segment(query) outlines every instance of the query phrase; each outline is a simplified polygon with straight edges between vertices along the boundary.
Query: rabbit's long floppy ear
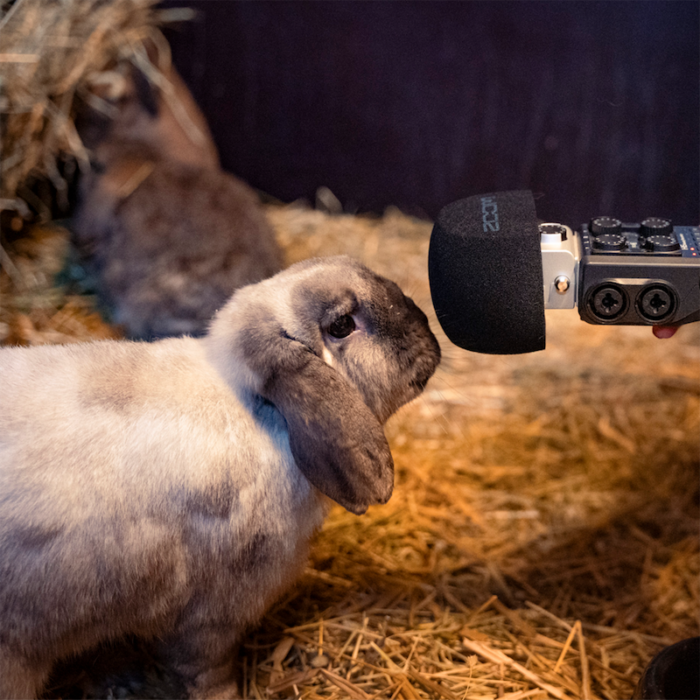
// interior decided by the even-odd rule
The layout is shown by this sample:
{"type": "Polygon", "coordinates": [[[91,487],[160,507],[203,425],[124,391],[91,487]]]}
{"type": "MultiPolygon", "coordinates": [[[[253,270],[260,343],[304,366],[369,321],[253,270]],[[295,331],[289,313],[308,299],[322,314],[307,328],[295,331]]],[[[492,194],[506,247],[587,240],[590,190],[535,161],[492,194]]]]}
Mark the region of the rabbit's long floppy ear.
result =
{"type": "Polygon", "coordinates": [[[392,493],[394,470],[392,457],[382,426],[363,400],[359,391],[305,345],[287,335],[277,321],[269,318],[258,323],[244,344],[243,349],[247,365],[263,380],[258,392],[276,406],[286,420],[292,453],[300,470],[315,487],[351,512],[358,514],[364,513],[369,505],[388,501],[392,493]]]}

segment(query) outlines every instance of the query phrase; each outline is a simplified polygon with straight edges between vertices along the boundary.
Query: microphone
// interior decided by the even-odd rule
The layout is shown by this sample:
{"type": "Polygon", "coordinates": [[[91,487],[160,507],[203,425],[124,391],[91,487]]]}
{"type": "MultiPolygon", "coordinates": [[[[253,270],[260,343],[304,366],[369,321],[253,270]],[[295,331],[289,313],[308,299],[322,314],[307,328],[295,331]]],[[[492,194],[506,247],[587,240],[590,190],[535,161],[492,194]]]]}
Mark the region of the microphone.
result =
{"type": "Polygon", "coordinates": [[[561,223],[538,223],[532,192],[523,190],[477,195],[449,204],[439,212],[431,234],[428,265],[431,294],[437,317],[449,340],[469,351],[491,354],[518,354],[546,349],[545,309],[578,309],[581,319],[592,324],[639,325],[679,325],[700,320],[700,227],[675,226],[667,219],[652,216],[637,223],[626,223],[609,216],[597,216],[575,230],[561,223]]]}
{"type": "Polygon", "coordinates": [[[444,207],[439,213],[431,235],[428,262],[430,286],[433,304],[446,335],[454,344],[471,351],[492,354],[510,354],[534,352],[545,348],[545,313],[540,243],[534,199],[530,191],[511,191],[468,197],[444,207]]]}

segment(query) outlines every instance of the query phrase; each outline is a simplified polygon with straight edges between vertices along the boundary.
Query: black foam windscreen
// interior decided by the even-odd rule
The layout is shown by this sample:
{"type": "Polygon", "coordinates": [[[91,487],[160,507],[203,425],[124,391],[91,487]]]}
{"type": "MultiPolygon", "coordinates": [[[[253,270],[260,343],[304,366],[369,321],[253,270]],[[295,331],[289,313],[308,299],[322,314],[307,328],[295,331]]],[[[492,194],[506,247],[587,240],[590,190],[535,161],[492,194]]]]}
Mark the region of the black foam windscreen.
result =
{"type": "Polygon", "coordinates": [[[439,213],[432,232],[429,251],[429,276],[432,299],[439,321],[448,338],[455,344],[467,350],[490,354],[512,354],[534,352],[545,348],[545,323],[542,262],[539,231],[533,195],[528,191],[510,191],[469,197],[446,206],[439,213]]]}

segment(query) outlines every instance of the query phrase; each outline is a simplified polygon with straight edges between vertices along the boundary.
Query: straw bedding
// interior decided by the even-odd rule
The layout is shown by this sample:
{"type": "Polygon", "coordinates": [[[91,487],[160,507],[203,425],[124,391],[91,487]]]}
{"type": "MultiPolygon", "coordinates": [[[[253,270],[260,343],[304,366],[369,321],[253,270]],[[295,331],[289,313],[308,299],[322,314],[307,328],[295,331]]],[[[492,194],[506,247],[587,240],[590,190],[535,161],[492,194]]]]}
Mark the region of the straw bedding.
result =
{"type": "MultiPolygon", "coordinates": [[[[628,698],[646,662],[665,645],[698,633],[700,562],[698,550],[698,482],[700,443],[700,324],[683,327],[672,340],[655,340],[648,328],[590,327],[573,312],[547,312],[548,350],[530,355],[503,357],[472,354],[450,346],[431,317],[446,358],[423,395],[390,420],[387,429],[396,464],[396,489],[391,501],[359,518],[336,507],[315,542],[311,560],[302,580],[247,638],[241,650],[244,697],[364,698],[628,698]]],[[[425,266],[431,224],[389,210],[380,218],[330,214],[305,207],[270,205],[266,210],[291,263],[309,256],[349,253],[396,280],[427,311],[432,313],[425,266]]],[[[66,263],[66,231],[51,225],[5,244],[13,266],[4,266],[0,282],[0,336],[12,343],[68,342],[118,334],[91,309],[91,299],[54,284],[54,273],[66,263]]],[[[178,689],[151,660],[139,680],[122,686],[84,661],[57,674],[52,693],[168,698],[178,689]]]]}

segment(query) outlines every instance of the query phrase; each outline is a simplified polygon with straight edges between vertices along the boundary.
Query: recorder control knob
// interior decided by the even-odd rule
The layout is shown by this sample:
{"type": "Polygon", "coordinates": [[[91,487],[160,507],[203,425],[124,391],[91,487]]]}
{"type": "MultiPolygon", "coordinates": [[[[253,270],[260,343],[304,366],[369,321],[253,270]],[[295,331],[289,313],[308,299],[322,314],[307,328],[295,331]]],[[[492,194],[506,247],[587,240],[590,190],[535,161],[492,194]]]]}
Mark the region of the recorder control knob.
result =
{"type": "Polygon", "coordinates": [[[592,244],[594,249],[604,251],[618,251],[623,250],[626,246],[626,238],[624,235],[617,233],[603,233],[596,235],[593,239],[592,244]]]}
{"type": "Polygon", "coordinates": [[[660,235],[668,236],[673,230],[671,221],[666,219],[655,217],[651,217],[642,221],[640,226],[639,235],[642,237],[646,237],[660,235]]]}
{"type": "Polygon", "coordinates": [[[612,217],[603,216],[591,219],[589,223],[589,230],[593,236],[597,236],[609,234],[619,234],[621,230],[622,224],[620,220],[612,217]]]}
{"type": "Polygon", "coordinates": [[[659,235],[649,235],[645,236],[641,245],[646,250],[652,252],[674,252],[680,250],[680,245],[673,235],[657,234],[659,235]]]}

